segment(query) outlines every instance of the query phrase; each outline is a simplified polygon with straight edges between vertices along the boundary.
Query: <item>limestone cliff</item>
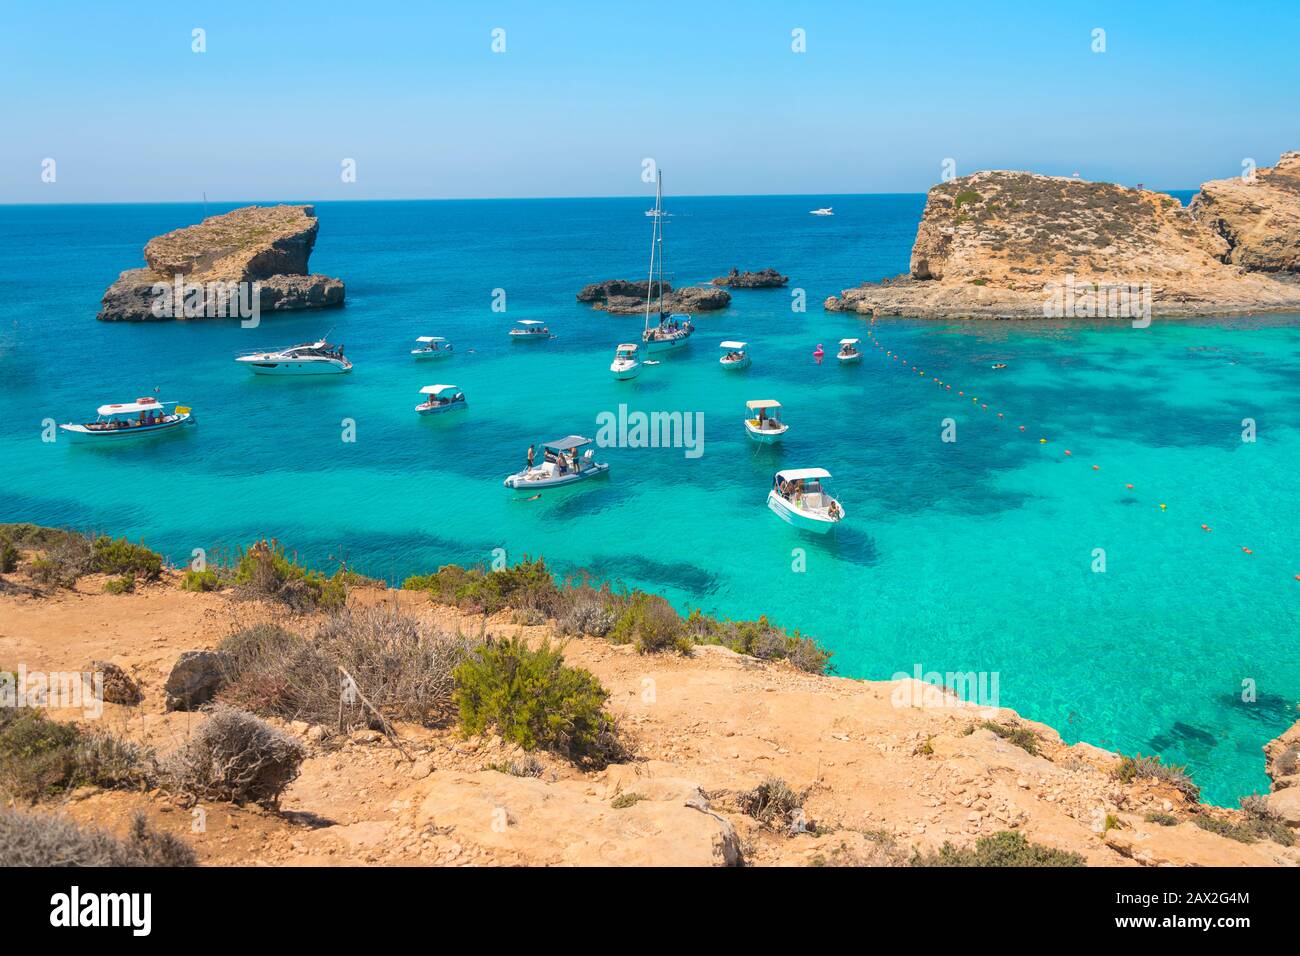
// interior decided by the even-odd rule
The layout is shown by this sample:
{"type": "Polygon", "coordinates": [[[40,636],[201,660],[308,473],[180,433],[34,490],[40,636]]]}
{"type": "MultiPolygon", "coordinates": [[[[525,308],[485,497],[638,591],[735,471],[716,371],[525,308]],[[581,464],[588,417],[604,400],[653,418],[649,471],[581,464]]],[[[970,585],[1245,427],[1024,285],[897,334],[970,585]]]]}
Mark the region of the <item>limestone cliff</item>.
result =
{"type": "Polygon", "coordinates": [[[151,321],[197,316],[185,312],[179,303],[160,306],[160,286],[184,283],[210,288],[215,284],[257,283],[261,310],[270,311],[339,306],[344,302],[344,284],[338,279],[308,273],[308,261],[317,236],[318,222],[312,205],[282,205],[270,207],[248,206],[205,219],[200,223],[151,239],[144,248],[145,267],[124,271],[103,296],[98,318],[103,321],[151,321]]]}
{"type": "Polygon", "coordinates": [[[825,301],[828,310],[938,318],[1031,318],[1048,316],[1133,318],[1107,308],[1116,290],[1131,291],[1155,314],[1167,317],[1300,309],[1300,282],[1295,274],[1300,237],[1300,154],[1288,153],[1274,170],[1260,170],[1253,185],[1240,180],[1209,183],[1189,208],[1166,194],[1105,183],[1011,171],[983,171],[940,184],[930,189],[906,276],[845,291],[825,301]],[[1061,288],[1071,289],[1069,305],[1062,313],[1061,288]]]}

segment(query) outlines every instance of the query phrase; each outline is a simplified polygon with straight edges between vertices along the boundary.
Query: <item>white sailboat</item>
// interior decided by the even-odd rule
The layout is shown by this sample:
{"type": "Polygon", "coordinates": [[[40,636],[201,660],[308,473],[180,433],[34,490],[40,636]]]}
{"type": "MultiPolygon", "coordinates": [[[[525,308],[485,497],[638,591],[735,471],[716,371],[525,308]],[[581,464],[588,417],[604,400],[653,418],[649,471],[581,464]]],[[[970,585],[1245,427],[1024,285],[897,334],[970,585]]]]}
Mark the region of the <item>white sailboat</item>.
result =
{"type": "Polygon", "coordinates": [[[662,176],[661,170],[657,176],[656,201],[654,210],[650,264],[645,305],[645,325],[642,336],[644,351],[648,354],[666,352],[687,345],[694,329],[690,316],[685,314],[669,314],[663,311],[663,281],[662,176]],[[657,305],[659,313],[657,326],[651,327],[650,322],[652,292],[657,281],[658,286],[657,305]]]}

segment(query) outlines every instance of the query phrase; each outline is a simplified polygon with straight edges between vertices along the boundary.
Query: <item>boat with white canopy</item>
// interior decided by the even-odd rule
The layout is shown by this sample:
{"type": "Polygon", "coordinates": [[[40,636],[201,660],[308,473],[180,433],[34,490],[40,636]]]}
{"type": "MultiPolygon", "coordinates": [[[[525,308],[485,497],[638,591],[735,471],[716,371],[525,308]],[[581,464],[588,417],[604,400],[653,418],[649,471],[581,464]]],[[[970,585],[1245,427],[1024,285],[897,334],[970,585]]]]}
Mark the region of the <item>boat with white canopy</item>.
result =
{"type": "Polygon", "coordinates": [[[464,394],[457,386],[449,384],[435,384],[422,387],[420,393],[427,396],[426,400],[413,409],[419,414],[424,415],[435,414],[460,409],[465,409],[467,404],[464,394]]]}
{"type": "Polygon", "coordinates": [[[439,336],[421,336],[416,339],[417,347],[411,350],[410,354],[418,360],[433,359],[439,359],[449,357],[453,352],[453,345],[443,337],[439,336]]]}
{"type": "Polygon", "coordinates": [[[638,346],[632,342],[617,345],[616,352],[610,369],[616,380],[628,380],[636,377],[639,373],[641,364],[637,358],[638,346]]]}
{"type": "Polygon", "coordinates": [[[93,422],[78,424],[72,423],[62,424],[58,427],[75,443],[95,441],[109,443],[175,430],[195,423],[191,408],[172,402],[161,402],[153,397],[143,397],[129,403],[105,404],[97,409],[98,418],[93,422]],[[170,413],[165,409],[169,405],[174,406],[170,413]]]}
{"type": "Polygon", "coordinates": [[[642,343],[647,354],[666,352],[687,345],[694,330],[690,315],[678,313],[669,314],[664,309],[663,243],[662,171],[657,174],[656,199],[653,221],[650,264],[645,301],[645,323],[642,336],[642,343]],[[652,299],[655,303],[654,311],[658,313],[658,324],[652,327],[650,323],[652,299]]]}
{"type": "Polygon", "coordinates": [[[550,340],[553,336],[546,324],[540,320],[523,319],[516,322],[515,327],[508,332],[512,342],[536,342],[550,340]]]}
{"type": "Polygon", "coordinates": [[[503,484],[517,491],[530,492],[567,485],[608,473],[609,465],[595,461],[593,449],[581,450],[594,443],[592,439],[576,435],[570,435],[563,438],[541,444],[543,459],[540,463],[530,464],[522,470],[505,478],[503,484]]]}
{"type": "Polygon", "coordinates": [[[341,345],[335,346],[323,339],[312,343],[305,343],[276,351],[243,353],[234,360],[246,366],[253,374],[270,375],[304,375],[349,373],[352,369],[352,363],[346,359],[341,345]]]}
{"type": "Polygon", "coordinates": [[[744,422],[749,437],[757,443],[768,444],[778,441],[788,430],[788,426],[780,420],[781,405],[777,400],[750,400],[746,404],[749,413],[744,422]]]}
{"type": "Polygon", "coordinates": [[[840,348],[837,353],[837,360],[842,364],[848,364],[860,362],[862,357],[862,353],[857,347],[860,341],[858,338],[846,338],[839,341],[840,348]]]}
{"type": "Polygon", "coordinates": [[[738,370],[748,368],[752,362],[747,349],[747,343],[739,341],[723,341],[719,344],[723,353],[719,360],[720,365],[727,370],[738,370]]]}
{"type": "Polygon", "coordinates": [[[846,515],[838,500],[828,493],[823,482],[832,476],[827,470],[819,468],[781,470],[775,474],[768,497],[768,507],[786,522],[797,528],[823,534],[835,527],[846,515]]]}

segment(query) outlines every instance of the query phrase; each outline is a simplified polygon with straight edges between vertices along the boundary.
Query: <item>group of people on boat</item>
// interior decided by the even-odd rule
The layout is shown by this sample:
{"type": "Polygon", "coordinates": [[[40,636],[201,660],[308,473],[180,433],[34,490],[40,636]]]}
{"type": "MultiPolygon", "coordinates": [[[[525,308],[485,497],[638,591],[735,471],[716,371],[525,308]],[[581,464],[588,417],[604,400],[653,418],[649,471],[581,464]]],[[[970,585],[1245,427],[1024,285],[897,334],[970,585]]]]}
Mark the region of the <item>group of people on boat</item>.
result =
{"type": "Polygon", "coordinates": [[[846,357],[860,354],[855,344],[845,343],[841,345],[838,355],[846,357]]]}
{"type": "Polygon", "coordinates": [[[745,357],[743,351],[735,350],[727,352],[724,357],[724,360],[729,362],[740,361],[745,357]]]}
{"type": "Polygon", "coordinates": [[[141,410],[137,418],[115,417],[102,421],[87,424],[87,428],[98,430],[115,430],[160,424],[165,419],[166,413],[159,407],[159,409],[141,410]]]}
{"type": "MultiPolygon", "coordinates": [[[[783,479],[778,475],[774,480],[775,490],[781,497],[794,504],[796,508],[803,509],[803,499],[805,494],[822,494],[822,489],[820,482],[814,479],[806,486],[804,479],[800,478],[789,480],[783,479]]],[[[842,513],[838,502],[833,498],[828,497],[829,501],[826,511],[829,518],[833,521],[838,521],[842,513]]]]}
{"type": "Polygon", "coordinates": [[[647,331],[645,336],[647,341],[654,341],[675,338],[682,332],[693,332],[693,325],[689,320],[683,321],[670,317],[661,317],[659,325],[647,331]]]}
{"type": "MultiPolygon", "coordinates": [[[[571,448],[566,451],[559,451],[544,447],[544,462],[556,464],[559,474],[577,473],[582,470],[582,464],[577,448],[571,448]]],[[[529,470],[534,468],[536,445],[530,445],[527,452],[526,465],[529,470]]]]}

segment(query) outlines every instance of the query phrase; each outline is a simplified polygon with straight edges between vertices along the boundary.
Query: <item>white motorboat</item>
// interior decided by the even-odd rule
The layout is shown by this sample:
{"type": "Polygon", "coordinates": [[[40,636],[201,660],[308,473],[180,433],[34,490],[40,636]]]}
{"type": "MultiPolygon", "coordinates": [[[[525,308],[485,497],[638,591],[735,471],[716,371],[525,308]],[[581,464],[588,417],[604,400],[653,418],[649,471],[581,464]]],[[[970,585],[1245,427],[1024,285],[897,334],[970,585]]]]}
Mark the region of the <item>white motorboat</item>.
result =
{"type": "Polygon", "coordinates": [[[859,339],[855,338],[846,338],[839,341],[840,348],[837,353],[837,360],[842,364],[850,364],[860,362],[862,358],[862,352],[858,349],[859,339]]]}
{"type": "Polygon", "coordinates": [[[780,420],[780,403],[775,400],[751,400],[746,403],[749,413],[744,422],[747,433],[752,440],[761,444],[769,444],[780,440],[790,427],[780,420]]]}
{"type": "Polygon", "coordinates": [[[825,490],[824,481],[832,476],[824,468],[784,469],[776,473],[768,497],[768,507],[786,522],[797,528],[823,534],[835,527],[846,515],[839,501],[825,490]]]}
{"type": "Polygon", "coordinates": [[[107,404],[97,408],[98,418],[93,422],[81,424],[69,423],[58,426],[74,443],[97,442],[110,443],[157,434],[194,424],[195,420],[189,407],[170,402],[164,403],[152,397],[143,397],[129,403],[107,404]],[[166,405],[175,406],[170,413],[165,410],[166,405]]]}
{"type": "Polygon", "coordinates": [[[418,360],[447,358],[452,355],[454,346],[443,337],[439,336],[421,336],[416,339],[417,347],[411,350],[410,354],[418,360]]]}
{"type": "Polygon", "coordinates": [[[553,336],[546,324],[540,320],[532,320],[526,319],[517,321],[515,327],[508,332],[512,342],[538,342],[551,339],[553,336]]]}
{"type": "Polygon", "coordinates": [[[810,214],[818,216],[834,216],[833,207],[824,207],[810,211],[810,214]]]}
{"type": "Polygon", "coordinates": [[[414,410],[419,414],[424,415],[434,414],[466,408],[467,404],[464,394],[457,386],[449,384],[435,384],[425,386],[420,389],[420,393],[427,396],[426,400],[416,406],[414,410]]]}
{"type": "Polygon", "coordinates": [[[323,339],[312,343],[305,343],[277,351],[243,353],[234,360],[245,365],[253,374],[268,375],[306,375],[347,373],[353,369],[352,363],[346,359],[342,346],[334,346],[323,339]]]}
{"type": "Polygon", "coordinates": [[[719,360],[720,365],[727,370],[738,370],[748,368],[752,362],[747,349],[747,343],[738,341],[724,341],[719,345],[723,353],[719,360]]]}
{"type": "Polygon", "coordinates": [[[641,364],[637,358],[638,346],[633,343],[625,343],[617,346],[614,359],[609,369],[617,380],[626,380],[634,378],[639,374],[641,364]]]}
{"type": "Polygon", "coordinates": [[[572,435],[554,441],[542,443],[543,460],[505,478],[503,484],[519,492],[533,492],[568,485],[607,473],[610,465],[594,461],[594,450],[579,451],[594,442],[590,438],[572,435]]]}
{"type": "Polygon", "coordinates": [[[662,200],[662,171],[657,174],[656,199],[653,219],[650,263],[645,304],[645,323],[641,340],[645,354],[655,354],[670,351],[687,345],[694,329],[690,316],[685,314],[669,314],[664,311],[662,200]],[[653,328],[650,323],[652,298],[656,300],[655,310],[658,314],[658,322],[653,328]],[[651,294],[657,283],[658,289],[657,296],[651,294]]]}

